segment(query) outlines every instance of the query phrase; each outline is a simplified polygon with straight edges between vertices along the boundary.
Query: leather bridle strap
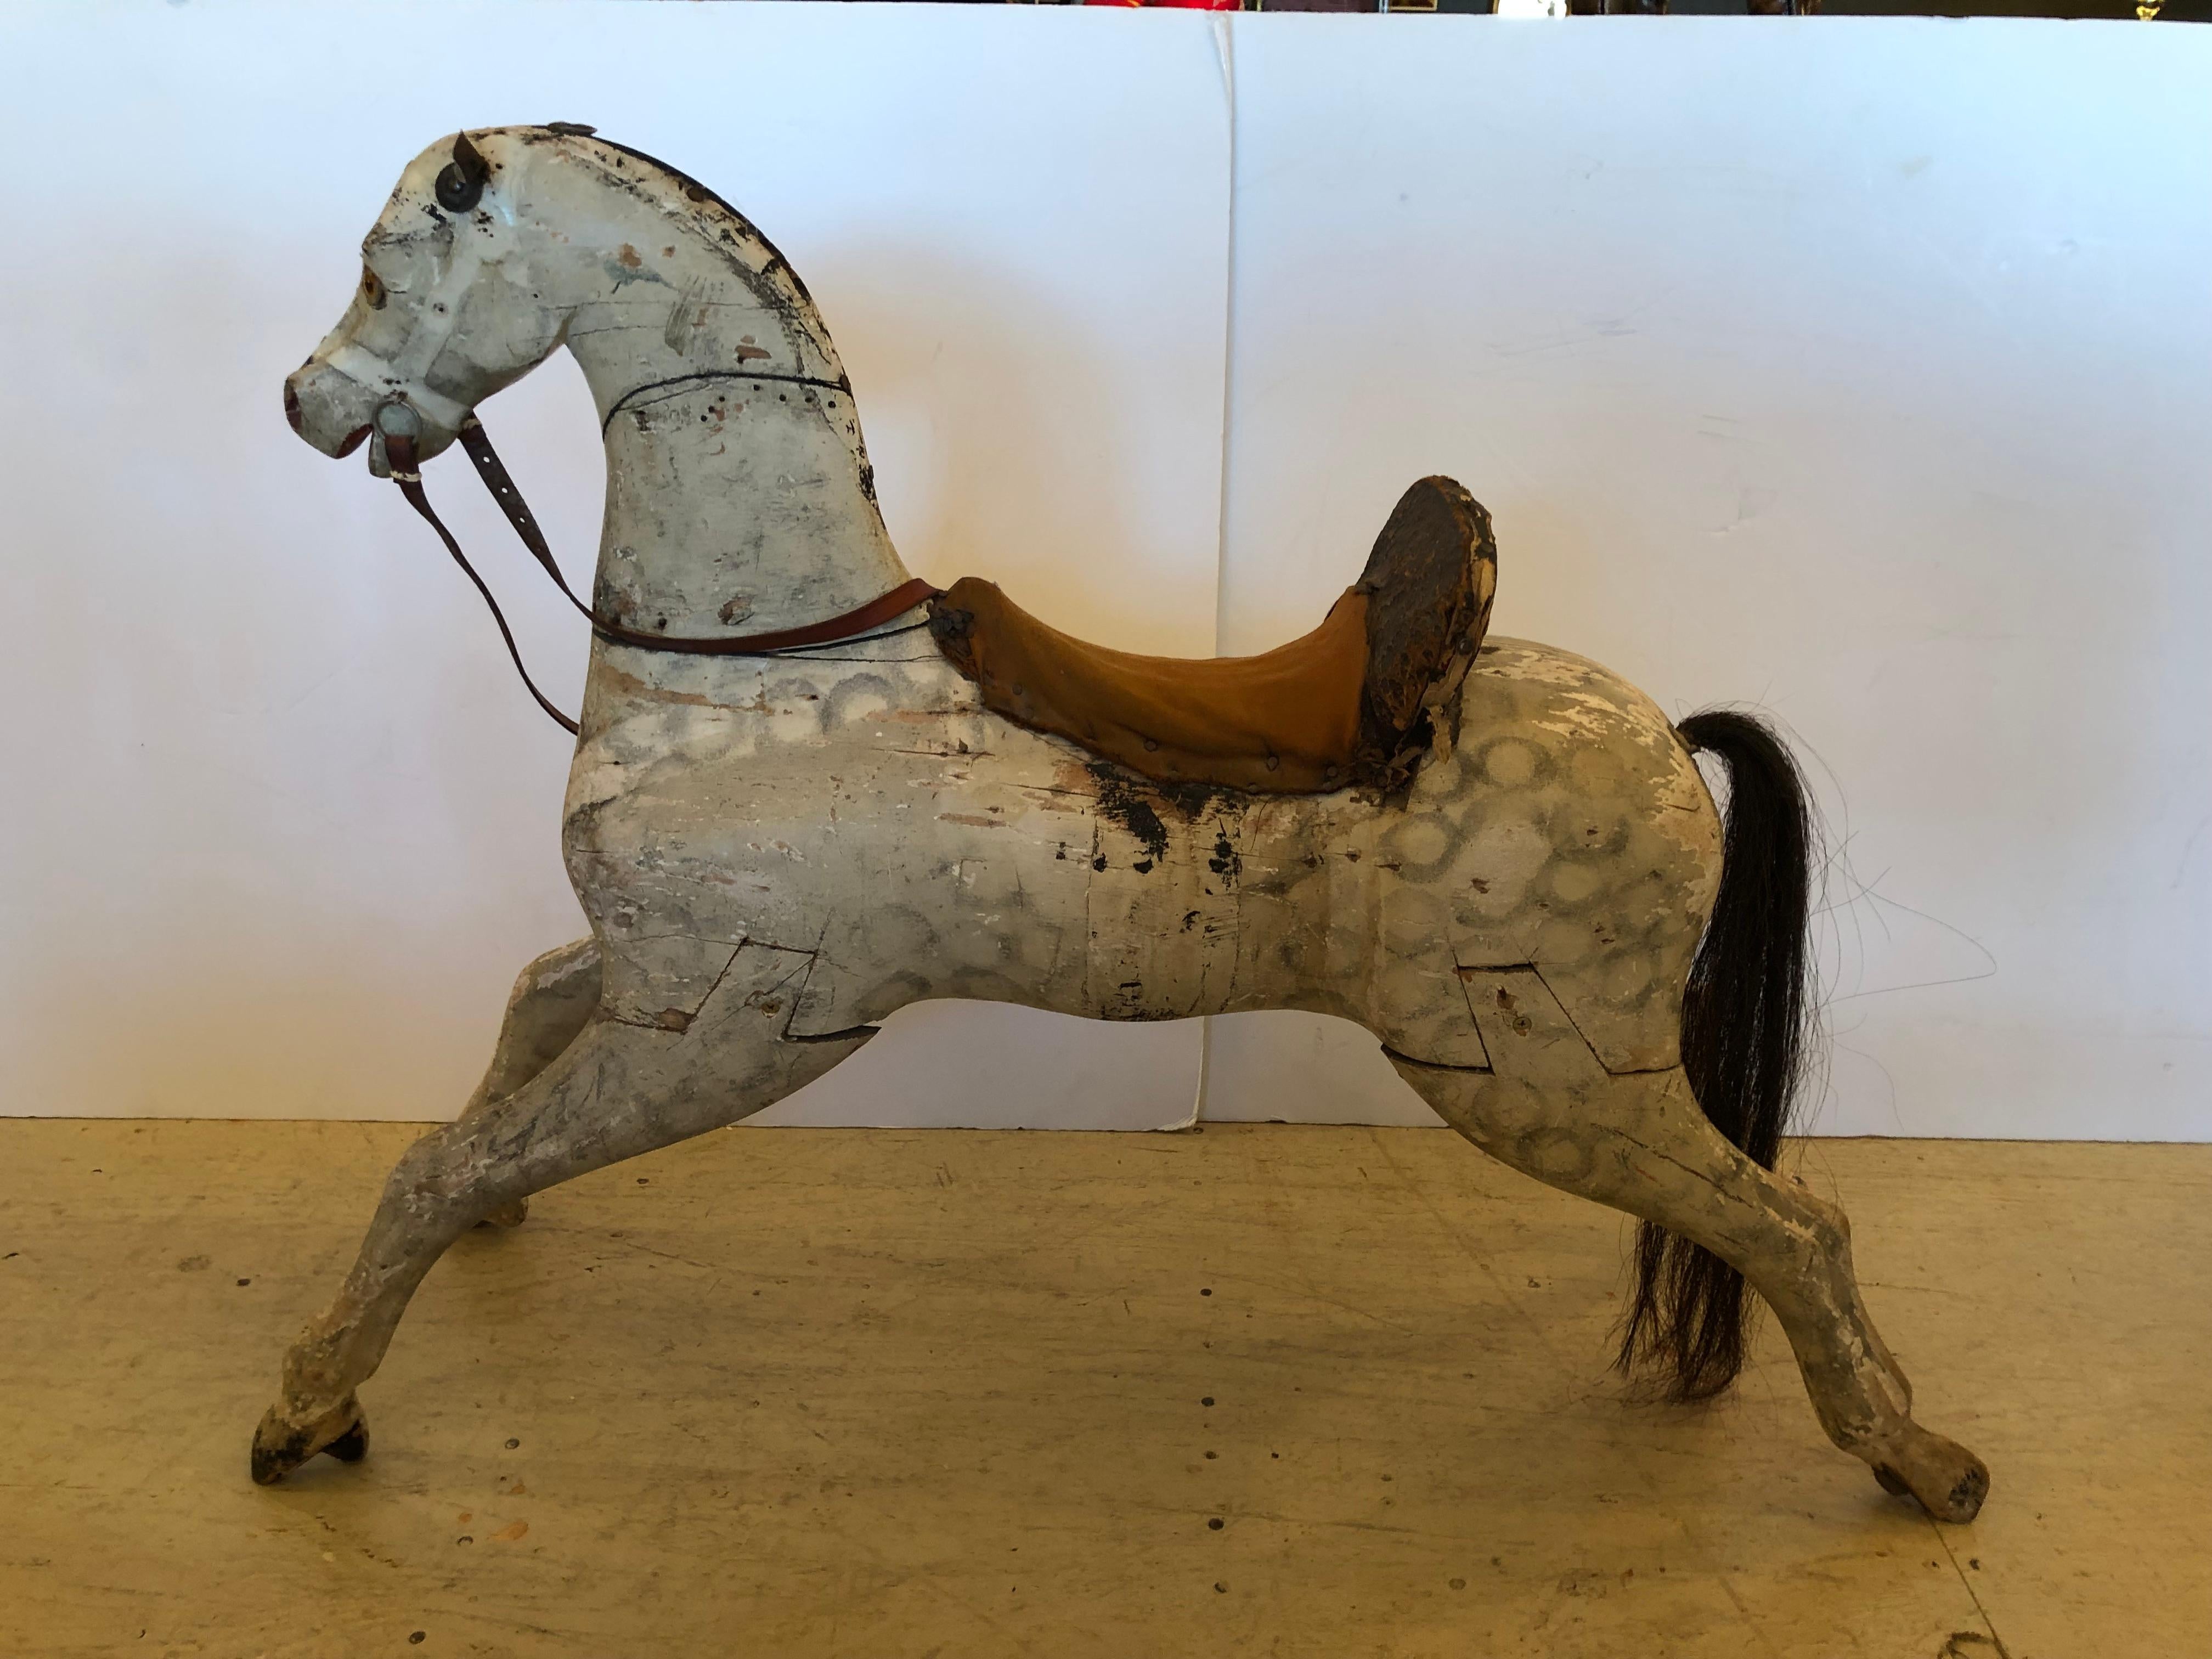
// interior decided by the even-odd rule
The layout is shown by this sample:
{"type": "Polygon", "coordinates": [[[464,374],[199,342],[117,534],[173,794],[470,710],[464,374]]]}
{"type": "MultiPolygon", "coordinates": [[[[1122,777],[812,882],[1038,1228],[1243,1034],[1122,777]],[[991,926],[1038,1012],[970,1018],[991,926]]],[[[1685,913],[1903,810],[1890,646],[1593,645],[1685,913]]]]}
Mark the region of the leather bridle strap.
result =
{"type": "Polygon", "coordinates": [[[490,611],[516,669],[530,695],[550,717],[572,735],[580,735],[580,726],[547,698],[531,678],[502,611],[487,584],[470,562],[455,538],[433,509],[422,488],[413,436],[387,433],[380,434],[393,481],[398,483],[405,499],[436,532],[457,563],[477,589],[490,611]]]}
{"type": "Polygon", "coordinates": [[[864,605],[815,623],[750,635],[704,639],[674,637],[635,631],[600,617],[569,588],[532,514],[498,456],[482,423],[471,414],[460,427],[459,441],[492,495],[527,549],[575,607],[603,637],[628,646],[689,654],[757,655],[798,647],[844,641],[918,606],[942,592],[923,579],[915,578],[864,605]]]}
{"type": "MultiPolygon", "coordinates": [[[[601,637],[620,645],[682,654],[764,657],[854,640],[939,595],[941,590],[917,577],[853,610],[814,623],[749,635],[707,638],[674,637],[635,631],[600,617],[570,589],[534,516],[500,459],[480,422],[472,414],[462,422],[459,439],[491,494],[527,549],[565,596],[601,637]]],[[[541,708],[573,735],[580,728],[544,696],[529,677],[506,620],[489,588],[429,503],[422,487],[415,438],[411,433],[387,431],[380,424],[379,434],[394,480],[410,505],[428,523],[489,607],[523,683],[541,708]]]]}

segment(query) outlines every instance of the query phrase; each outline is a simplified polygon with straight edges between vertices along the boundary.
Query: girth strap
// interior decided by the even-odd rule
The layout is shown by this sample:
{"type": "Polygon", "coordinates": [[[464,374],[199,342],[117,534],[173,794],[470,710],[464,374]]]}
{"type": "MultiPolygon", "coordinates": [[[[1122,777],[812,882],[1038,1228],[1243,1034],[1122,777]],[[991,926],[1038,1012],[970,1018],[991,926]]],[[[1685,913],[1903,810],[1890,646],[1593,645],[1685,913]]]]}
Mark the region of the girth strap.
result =
{"type": "MultiPolygon", "coordinates": [[[[918,577],[853,610],[808,625],[748,635],[705,638],[673,637],[634,630],[600,617],[570,589],[530,508],[501,460],[481,422],[471,414],[461,424],[459,441],[498,505],[524,544],[562,593],[602,638],[624,646],[684,654],[763,657],[851,641],[938,596],[941,590],[918,577]]],[[[550,702],[531,679],[510,629],[492,592],[430,504],[422,487],[415,438],[410,433],[384,431],[379,433],[394,481],[414,509],[427,521],[486,601],[525,686],[541,708],[572,735],[579,726],[550,702]]]]}

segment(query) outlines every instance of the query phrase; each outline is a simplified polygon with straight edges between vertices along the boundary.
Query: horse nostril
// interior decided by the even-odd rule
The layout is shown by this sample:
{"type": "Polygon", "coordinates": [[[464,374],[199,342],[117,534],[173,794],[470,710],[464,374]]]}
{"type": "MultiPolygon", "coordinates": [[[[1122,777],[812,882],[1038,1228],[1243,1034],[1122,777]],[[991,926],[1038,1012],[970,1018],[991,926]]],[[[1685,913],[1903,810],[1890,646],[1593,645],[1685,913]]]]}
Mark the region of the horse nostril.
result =
{"type": "Polygon", "coordinates": [[[298,396],[289,380],[283,388],[283,408],[288,422],[295,434],[301,434],[303,416],[298,396]]]}

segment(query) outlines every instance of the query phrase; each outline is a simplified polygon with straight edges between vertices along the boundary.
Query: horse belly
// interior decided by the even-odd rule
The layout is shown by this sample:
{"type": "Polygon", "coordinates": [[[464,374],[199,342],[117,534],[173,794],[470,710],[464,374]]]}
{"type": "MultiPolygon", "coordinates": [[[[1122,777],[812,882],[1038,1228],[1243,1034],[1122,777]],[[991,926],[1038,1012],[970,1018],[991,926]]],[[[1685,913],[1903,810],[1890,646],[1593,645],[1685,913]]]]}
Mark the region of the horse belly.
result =
{"type": "MultiPolygon", "coordinates": [[[[877,1018],[903,1002],[932,996],[1009,1001],[1082,1017],[1115,1020],[1173,1019],[1212,1012],[1235,969],[1235,893],[1218,814],[1182,807],[1064,744],[996,720],[977,745],[981,758],[905,782],[912,808],[890,836],[876,837],[851,890],[866,902],[833,905],[818,967],[793,1030],[801,1035],[877,1018]]],[[[884,799],[878,810],[896,812],[899,802],[884,799]]]]}

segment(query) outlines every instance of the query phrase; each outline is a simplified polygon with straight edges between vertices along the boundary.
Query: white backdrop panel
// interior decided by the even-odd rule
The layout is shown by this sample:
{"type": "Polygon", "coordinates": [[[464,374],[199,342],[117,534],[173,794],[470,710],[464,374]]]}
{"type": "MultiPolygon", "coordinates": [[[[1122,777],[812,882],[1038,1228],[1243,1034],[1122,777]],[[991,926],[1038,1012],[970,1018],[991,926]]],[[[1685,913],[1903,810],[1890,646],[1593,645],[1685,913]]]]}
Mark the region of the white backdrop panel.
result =
{"type": "MultiPolygon", "coordinates": [[[[1311,625],[1411,477],[1453,471],[1497,513],[1504,559],[1498,624],[1606,659],[1675,710],[1746,697],[1778,710],[1814,752],[1849,854],[1825,940],[1839,1044],[1824,1127],[1863,1132],[2206,1137],[2212,952],[2204,483],[2212,157],[2201,33],[2112,26],[1609,20],[1603,27],[1245,16],[1233,25],[1238,106],[1230,473],[1221,498],[1229,141],[1224,70],[1206,19],[1019,9],[383,5],[374,12],[224,3],[18,8],[0,13],[0,129],[28,165],[0,186],[17,233],[0,252],[13,637],[0,684],[20,710],[0,843],[17,876],[0,905],[0,1110],[434,1116],[466,1092],[519,961],[580,931],[554,842],[565,746],[513,685],[472,598],[393,493],[298,446],[276,416],[276,385],[332,320],[354,276],[353,247],[405,155],[458,124],[585,118],[721,186],[780,242],[818,295],[858,385],[894,533],[919,571],[995,575],[1051,620],[1119,644],[1177,652],[1255,649],[1311,625]]],[[[888,1036],[779,1114],[813,1121],[1154,1125],[1188,1112],[1200,1042],[1195,1025],[1103,1030],[1018,1010],[932,1006],[900,1015],[888,1036]]],[[[1420,1115],[1359,1033],[1276,1014],[1216,1023],[1208,1115],[1400,1120],[1420,1115]]],[[[487,411],[572,568],[595,543],[600,481],[581,386],[562,359],[487,411]]],[[[556,696],[574,701],[582,644],[461,469],[433,484],[489,562],[556,696]]]]}
{"type": "MultiPolygon", "coordinates": [[[[1813,761],[1841,848],[1823,940],[1837,1048],[1820,1127],[1847,1133],[2206,1139],[2212,1132],[2212,660],[2205,650],[2212,425],[2212,33],[2115,24],[1616,18],[1586,26],[1277,17],[1237,21],[1237,226],[1223,649],[1258,650],[1307,629],[1348,580],[1403,486],[1431,471],[1456,475],[1494,512],[1502,555],[1496,631],[1551,641],[1614,666],[1678,715],[1717,701],[1752,700],[1786,720],[1813,761]]],[[[1395,1117],[1409,1103],[1369,1038],[1349,1027],[1280,1014],[1219,1024],[1209,1077],[1209,1117],[1395,1117]]]]}
{"type": "MultiPolygon", "coordinates": [[[[1049,617],[1127,646],[1205,654],[1213,645],[1227,247],[1228,102],[1208,21],[916,7],[380,4],[372,7],[149,3],[18,6],[0,13],[0,137],[10,155],[0,273],[10,635],[0,690],[15,710],[0,848],[11,874],[0,909],[0,1109],[16,1113],[438,1117],[456,1110],[487,1058],[506,988],[523,960],[584,930],[557,857],[567,740],[526,702],[472,592],[392,489],[313,454],[283,428],[278,386],[335,320],[358,276],[356,248],[405,160],[459,125],[580,119],[707,179],[754,217],[813,288],[854,380],[892,532],[921,574],[995,576],[1049,617]]],[[[778,1111],[782,1121],[1158,1125],[1188,1117],[1199,1085],[1198,1026],[1110,1030],[1002,1007],[910,1009],[865,1054],[778,1111]]],[[[581,380],[564,356],[487,407],[486,419],[575,576],[598,540],[601,466],[581,380]]],[[[506,598],[528,655],[558,702],[576,703],[585,641],[457,459],[433,467],[429,485],[506,598]]]]}

